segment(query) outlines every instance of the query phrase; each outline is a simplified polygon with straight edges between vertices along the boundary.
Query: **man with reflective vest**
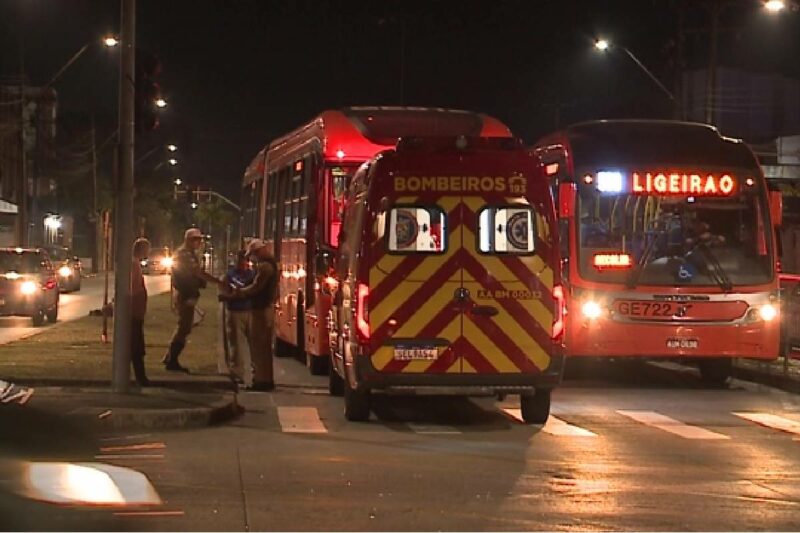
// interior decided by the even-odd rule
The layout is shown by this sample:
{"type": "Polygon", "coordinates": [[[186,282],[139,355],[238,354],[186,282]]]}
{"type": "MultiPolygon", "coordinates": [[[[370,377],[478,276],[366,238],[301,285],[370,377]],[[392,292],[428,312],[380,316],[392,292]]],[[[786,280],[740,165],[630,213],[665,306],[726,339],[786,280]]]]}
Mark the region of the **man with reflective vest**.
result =
{"type": "Polygon", "coordinates": [[[188,373],[188,369],[179,364],[178,359],[183,349],[194,322],[195,307],[200,295],[200,289],[205,287],[207,282],[216,283],[222,285],[221,281],[204,271],[196,253],[203,243],[203,234],[198,228],[188,228],[185,233],[183,245],[176,250],[172,271],[172,286],[176,291],[174,303],[178,314],[178,325],[174,334],[168,350],[162,361],[168,371],[179,371],[188,373]]]}
{"type": "Polygon", "coordinates": [[[251,260],[256,262],[255,275],[251,283],[240,288],[233,288],[220,295],[220,299],[227,301],[248,298],[251,309],[249,346],[253,372],[253,383],[247,388],[259,391],[269,391],[274,389],[273,368],[272,339],[274,328],[274,304],[277,294],[278,264],[267,248],[266,243],[259,239],[255,239],[247,246],[247,253],[251,260]]]}

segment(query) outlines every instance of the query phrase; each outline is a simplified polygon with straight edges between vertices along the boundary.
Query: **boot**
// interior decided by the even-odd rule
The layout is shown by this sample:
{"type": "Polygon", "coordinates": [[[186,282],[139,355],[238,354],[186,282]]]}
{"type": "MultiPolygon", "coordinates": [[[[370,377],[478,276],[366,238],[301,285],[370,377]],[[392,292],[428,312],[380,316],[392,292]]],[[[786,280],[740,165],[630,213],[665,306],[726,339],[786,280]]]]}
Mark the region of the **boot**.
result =
{"type": "Polygon", "coordinates": [[[132,360],[132,364],[136,381],[141,387],[147,387],[151,385],[151,384],[146,376],[144,362],[141,358],[132,360]]]}
{"type": "Polygon", "coordinates": [[[169,350],[162,361],[165,365],[165,369],[169,371],[178,371],[186,373],[189,373],[189,370],[178,363],[178,358],[185,344],[174,340],[170,345],[169,350]]]}

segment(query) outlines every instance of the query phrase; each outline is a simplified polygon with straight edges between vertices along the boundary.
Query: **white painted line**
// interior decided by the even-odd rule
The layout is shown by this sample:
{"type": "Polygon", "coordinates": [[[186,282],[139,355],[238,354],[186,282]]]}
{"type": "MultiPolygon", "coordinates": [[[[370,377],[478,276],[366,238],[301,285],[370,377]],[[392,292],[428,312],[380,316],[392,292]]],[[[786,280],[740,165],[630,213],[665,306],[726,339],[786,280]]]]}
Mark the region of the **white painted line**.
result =
{"type": "Polygon", "coordinates": [[[687,439],[712,440],[729,440],[729,436],[718,433],[696,426],[686,424],[659,413],[652,411],[624,410],[617,410],[617,413],[632,419],[643,424],[660,429],[687,439]]]}
{"type": "Polygon", "coordinates": [[[163,454],[98,454],[100,455],[95,455],[95,459],[100,460],[118,460],[125,459],[123,460],[138,459],[156,459],[163,460],[166,456],[163,454]]]}
{"type": "Polygon", "coordinates": [[[327,433],[327,430],[319,417],[317,409],[312,407],[278,407],[277,409],[282,431],[288,433],[327,433]]]}
{"type": "Polygon", "coordinates": [[[407,426],[413,431],[418,434],[438,435],[439,434],[443,435],[448,434],[461,434],[461,431],[451,426],[439,425],[427,425],[408,423],[407,426]]]}
{"type": "Polygon", "coordinates": [[[789,433],[800,436],[800,422],[769,413],[751,412],[732,412],[736,416],[742,418],[763,426],[789,433]]]}
{"type": "Polygon", "coordinates": [[[147,450],[166,449],[166,444],[159,442],[152,442],[154,443],[130,444],[132,445],[114,446],[100,447],[100,451],[105,453],[147,450]]]}
{"type": "MultiPolygon", "coordinates": [[[[592,437],[597,437],[596,433],[568,423],[552,415],[550,415],[546,423],[542,428],[543,432],[556,436],[592,437]]],[[[521,409],[517,408],[503,408],[504,412],[511,417],[519,421],[524,423],[521,413],[521,409]]]]}

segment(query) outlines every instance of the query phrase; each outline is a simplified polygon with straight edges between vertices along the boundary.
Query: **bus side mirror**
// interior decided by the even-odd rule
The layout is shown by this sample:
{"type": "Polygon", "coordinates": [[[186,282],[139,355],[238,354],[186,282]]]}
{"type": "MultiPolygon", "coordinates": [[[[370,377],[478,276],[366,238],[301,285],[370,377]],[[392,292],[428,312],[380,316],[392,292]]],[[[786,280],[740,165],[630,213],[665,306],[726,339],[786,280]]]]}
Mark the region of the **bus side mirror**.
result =
{"type": "Polygon", "coordinates": [[[559,218],[566,218],[570,217],[574,214],[576,191],[575,183],[563,182],[559,184],[558,191],[558,214],[559,218]]]}
{"type": "Polygon", "coordinates": [[[782,201],[782,193],[779,191],[770,191],[770,213],[773,225],[776,226],[780,226],[782,223],[783,208],[782,201]]]}

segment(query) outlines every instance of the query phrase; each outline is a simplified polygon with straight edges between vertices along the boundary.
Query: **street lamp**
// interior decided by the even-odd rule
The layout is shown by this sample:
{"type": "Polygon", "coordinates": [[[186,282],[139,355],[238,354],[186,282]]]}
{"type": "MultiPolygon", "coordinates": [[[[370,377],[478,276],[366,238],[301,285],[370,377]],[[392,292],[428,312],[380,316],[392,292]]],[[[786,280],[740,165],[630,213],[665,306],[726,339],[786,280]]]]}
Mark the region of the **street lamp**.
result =
{"type": "Polygon", "coordinates": [[[106,47],[111,48],[116,47],[119,43],[119,41],[116,37],[112,36],[108,36],[104,38],[103,37],[103,42],[106,47]]]}
{"type": "Polygon", "coordinates": [[[670,100],[674,102],[677,100],[674,96],[663,84],[627,47],[619,45],[613,45],[608,41],[604,39],[597,39],[594,44],[595,49],[604,53],[614,48],[618,48],[624,51],[633,62],[649,77],[670,100]]]}
{"type": "Polygon", "coordinates": [[[168,144],[167,147],[168,151],[172,152],[176,152],[178,149],[178,147],[174,144],[168,144]]]}
{"type": "Polygon", "coordinates": [[[177,159],[173,158],[170,158],[168,161],[169,164],[173,166],[177,165],[178,163],[177,159]]]}
{"type": "Polygon", "coordinates": [[[786,8],[786,3],[782,0],[769,0],[764,3],[764,8],[773,13],[776,13],[786,8]]]}
{"type": "Polygon", "coordinates": [[[182,180],[180,178],[176,178],[174,181],[174,183],[176,186],[180,186],[182,184],[182,180]]]}
{"type": "Polygon", "coordinates": [[[158,98],[155,102],[156,107],[164,109],[162,108],[164,108],[168,105],[167,104],[166,100],[162,98],[158,98]]]}
{"type": "Polygon", "coordinates": [[[197,202],[192,202],[190,205],[192,209],[197,209],[198,205],[197,202]]]}

